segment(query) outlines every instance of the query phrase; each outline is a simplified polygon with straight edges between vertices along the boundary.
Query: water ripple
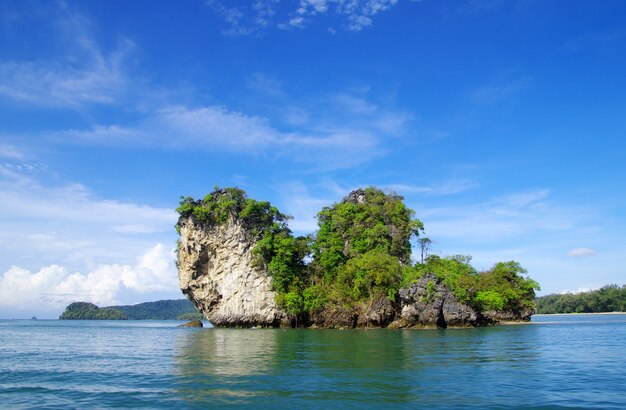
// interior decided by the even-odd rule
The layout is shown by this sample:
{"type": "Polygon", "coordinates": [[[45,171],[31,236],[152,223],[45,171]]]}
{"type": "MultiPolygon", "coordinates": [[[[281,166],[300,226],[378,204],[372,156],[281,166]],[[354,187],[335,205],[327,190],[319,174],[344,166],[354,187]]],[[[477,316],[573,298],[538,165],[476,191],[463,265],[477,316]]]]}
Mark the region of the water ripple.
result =
{"type": "Polygon", "coordinates": [[[422,330],[294,330],[176,329],[177,322],[151,322],[0,321],[0,399],[6,408],[200,408],[228,406],[264,408],[289,407],[316,408],[339,407],[380,408],[562,408],[613,409],[626,408],[626,315],[586,317],[536,317],[531,325],[473,329],[422,330]]]}

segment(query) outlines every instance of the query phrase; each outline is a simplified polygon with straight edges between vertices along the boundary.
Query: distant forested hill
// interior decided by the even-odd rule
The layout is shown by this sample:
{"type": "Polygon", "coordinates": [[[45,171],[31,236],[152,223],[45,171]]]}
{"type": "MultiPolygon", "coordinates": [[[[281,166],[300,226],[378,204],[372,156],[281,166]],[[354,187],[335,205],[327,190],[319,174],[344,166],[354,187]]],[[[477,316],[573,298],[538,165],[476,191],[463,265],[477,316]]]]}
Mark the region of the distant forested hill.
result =
{"type": "Polygon", "coordinates": [[[59,319],[103,319],[112,320],[119,319],[142,320],[146,319],[161,320],[178,320],[204,319],[203,315],[197,311],[190,301],[186,299],[180,299],[178,300],[162,300],[154,302],[147,302],[134,305],[126,305],[106,307],[100,308],[94,304],[83,302],[74,302],[68,306],[59,319]]]}
{"type": "Polygon", "coordinates": [[[67,306],[65,310],[59,318],[61,320],[123,320],[128,319],[127,315],[122,312],[121,310],[109,308],[100,308],[94,304],[86,302],[74,302],[67,306]]]}
{"type": "Polygon", "coordinates": [[[598,290],[574,294],[552,294],[536,298],[537,313],[541,314],[564,313],[591,313],[612,312],[617,311],[622,312],[626,311],[626,285],[621,286],[614,284],[607,285],[598,290]]]}
{"type": "Polygon", "coordinates": [[[163,300],[152,302],[147,302],[134,305],[112,306],[110,308],[119,310],[126,314],[130,320],[136,320],[151,319],[160,320],[170,320],[178,319],[185,314],[184,320],[187,320],[190,314],[195,315],[193,318],[203,319],[202,314],[198,312],[189,300],[185,299],[180,299],[176,300],[163,300]]]}

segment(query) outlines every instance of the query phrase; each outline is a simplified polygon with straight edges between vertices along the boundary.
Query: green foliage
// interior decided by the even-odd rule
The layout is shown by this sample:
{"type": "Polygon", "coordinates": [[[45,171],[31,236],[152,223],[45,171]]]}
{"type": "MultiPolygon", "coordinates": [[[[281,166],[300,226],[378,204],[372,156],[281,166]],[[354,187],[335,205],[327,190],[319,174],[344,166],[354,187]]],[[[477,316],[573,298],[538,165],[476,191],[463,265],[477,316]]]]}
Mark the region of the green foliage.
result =
{"type": "Polygon", "coordinates": [[[402,267],[399,260],[395,257],[378,249],[374,249],[350,259],[339,271],[336,281],[337,286],[340,290],[342,295],[353,301],[359,301],[374,297],[387,296],[390,289],[394,295],[400,285],[402,278],[402,267]]]}
{"type": "Polygon", "coordinates": [[[284,294],[283,306],[288,313],[294,314],[298,314],[304,310],[304,301],[303,296],[301,292],[291,291],[284,294]]]}
{"type": "MultiPolygon", "coordinates": [[[[238,188],[223,188],[215,187],[213,191],[205,196],[202,200],[195,200],[191,197],[185,197],[181,196],[179,206],[176,210],[182,218],[193,217],[197,223],[210,226],[226,224],[230,219],[236,219],[243,223],[250,234],[260,235],[269,230],[288,230],[287,223],[288,217],[280,212],[267,201],[258,201],[247,198],[246,192],[238,188]]],[[[179,222],[176,226],[178,232],[180,228],[179,222]]]]}
{"type": "Polygon", "coordinates": [[[487,310],[502,311],[505,305],[505,300],[501,294],[494,290],[488,290],[486,291],[480,291],[476,293],[474,300],[476,304],[482,307],[482,309],[487,310]]]}
{"type": "Polygon", "coordinates": [[[620,286],[615,284],[605,286],[598,290],[574,294],[569,293],[563,294],[552,294],[536,298],[538,313],[548,314],[561,313],[589,313],[612,312],[622,312],[626,311],[626,285],[620,286]]]}
{"type": "Polygon", "coordinates": [[[405,269],[402,285],[407,286],[416,282],[426,273],[432,273],[443,282],[443,283],[461,302],[469,302],[470,296],[468,292],[474,284],[476,275],[476,271],[470,264],[471,257],[460,255],[444,258],[434,255],[432,255],[426,258],[425,263],[417,263],[412,267],[405,269]]]}
{"type": "Polygon", "coordinates": [[[162,300],[154,302],[147,302],[134,305],[127,305],[106,307],[100,308],[92,303],[82,302],[75,302],[69,305],[60,317],[60,319],[84,319],[89,320],[96,319],[117,320],[121,319],[142,320],[146,319],[159,320],[172,320],[177,319],[182,320],[203,319],[203,315],[197,311],[191,302],[186,299],[181,299],[177,300],[162,300]],[[183,316],[186,318],[178,319],[183,316]]]}
{"type": "Polygon", "coordinates": [[[318,231],[312,247],[314,270],[323,272],[323,277],[319,278],[333,287],[331,294],[344,302],[359,302],[375,296],[395,294],[402,281],[402,267],[408,265],[411,257],[411,238],[424,229],[422,223],[414,218],[414,211],[406,207],[401,196],[385,193],[378,189],[370,187],[353,192],[341,202],[325,208],[318,214],[318,231]]]}
{"type": "Polygon", "coordinates": [[[325,207],[318,215],[319,229],[314,246],[314,255],[326,270],[336,271],[338,267],[348,259],[376,249],[396,257],[403,263],[408,263],[411,255],[411,247],[410,240],[413,235],[417,236],[424,226],[418,219],[413,219],[414,211],[406,207],[401,196],[395,195],[387,195],[379,189],[370,187],[365,189],[355,191],[341,202],[330,207],[325,207]],[[326,253],[331,253],[332,257],[325,259],[321,257],[326,253]]]}
{"type": "Polygon", "coordinates": [[[304,289],[302,293],[303,293],[304,311],[307,312],[316,311],[324,307],[328,300],[327,296],[327,292],[324,286],[318,284],[316,285],[312,285],[304,289]]]}
{"type": "Polygon", "coordinates": [[[122,311],[112,308],[100,308],[94,304],[86,302],[74,302],[67,306],[64,312],[59,317],[60,320],[123,320],[128,318],[122,311]]]}
{"type": "Polygon", "coordinates": [[[436,283],[433,281],[429,281],[427,284],[426,288],[427,294],[427,301],[430,302],[434,301],[435,295],[436,283]]]}
{"type": "Polygon", "coordinates": [[[481,272],[477,277],[475,288],[477,293],[484,292],[490,292],[497,293],[499,298],[487,295],[486,299],[480,300],[474,299],[475,305],[482,310],[489,310],[493,306],[502,306],[498,310],[502,310],[519,311],[525,309],[533,309],[536,307],[535,302],[535,291],[540,289],[538,283],[531,279],[523,277],[527,272],[518,262],[512,261],[507,262],[499,262],[489,271],[481,272]]]}
{"type": "Polygon", "coordinates": [[[180,315],[176,317],[176,320],[186,321],[197,320],[204,320],[205,318],[203,314],[199,312],[195,312],[193,313],[185,313],[180,315]]]}
{"type": "Polygon", "coordinates": [[[418,281],[425,273],[432,273],[456,296],[459,301],[469,304],[478,310],[483,311],[491,310],[500,311],[508,310],[517,311],[534,307],[535,290],[539,290],[539,285],[534,281],[523,276],[527,272],[515,261],[497,263],[491,270],[479,273],[470,263],[471,257],[463,255],[456,255],[445,259],[431,254],[423,263],[418,263],[414,266],[405,269],[402,285],[407,286],[418,281]]]}
{"type": "Polygon", "coordinates": [[[182,315],[199,315],[198,319],[203,319],[203,315],[197,311],[193,304],[188,299],[179,299],[175,300],[161,300],[153,302],[148,302],[131,305],[113,306],[110,307],[122,311],[129,319],[136,320],[173,320],[178,319],[182,315]]]}
{"type": "Polygon", "coordinates": [[[304,264],[304,259],[308,252],[308,245],[309,239],[305,237],[294,238],[288,230],[280,230],[278,231],[268,231],[258,242],[253,250],[256,266],[263,266],[272,276],[272,282],[274,290],[280,293],[286,293],[295,282],[303,280],[304,264]]]}

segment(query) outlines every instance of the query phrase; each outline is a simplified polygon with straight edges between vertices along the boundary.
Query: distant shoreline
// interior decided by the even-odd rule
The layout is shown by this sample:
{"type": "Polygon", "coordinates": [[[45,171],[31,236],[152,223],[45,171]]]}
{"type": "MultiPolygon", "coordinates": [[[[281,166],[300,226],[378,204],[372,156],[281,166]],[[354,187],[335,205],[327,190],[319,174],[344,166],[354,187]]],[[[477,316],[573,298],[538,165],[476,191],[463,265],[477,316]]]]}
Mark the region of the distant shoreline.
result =
{"type": "Polygon", "coordinates": [[[626,313],[626,312],[599,312],[595,313],[561,313],[541,314],[535,314],[531,316],[542,316],[571,315],[609,315],[616,314],[625,315],[626,313]]]}

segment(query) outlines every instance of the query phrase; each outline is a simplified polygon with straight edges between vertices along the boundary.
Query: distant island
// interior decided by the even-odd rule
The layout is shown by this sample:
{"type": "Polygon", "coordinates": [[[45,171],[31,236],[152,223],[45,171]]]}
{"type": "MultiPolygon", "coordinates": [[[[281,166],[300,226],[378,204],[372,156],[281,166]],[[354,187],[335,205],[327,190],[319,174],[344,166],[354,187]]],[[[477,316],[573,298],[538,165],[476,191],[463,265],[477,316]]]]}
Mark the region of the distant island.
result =
{"type": "Polygon", "coordinates": [[[574,294],[569,293],[561,294],[552,294],[536,298],[537,309],[537,313],[542,314],[579,313],[626,312],[626,285],[620,286],[616,284],[611,284],[594,291],[585,292],[574,294]]]}
{"type": "Polygon", "coordinates": [[[152,302],[148,302],[131,305],[127,305],[104,307],[99,307],[93,303],[83,302],[76,302],[69,304],[59,318],[61,320],[165,320],[192,320],[196,319],[203,320],[204,316],[196,310],[192,303],[186,299],[179,299],[177,300],[163,300],[152,302]]]}

